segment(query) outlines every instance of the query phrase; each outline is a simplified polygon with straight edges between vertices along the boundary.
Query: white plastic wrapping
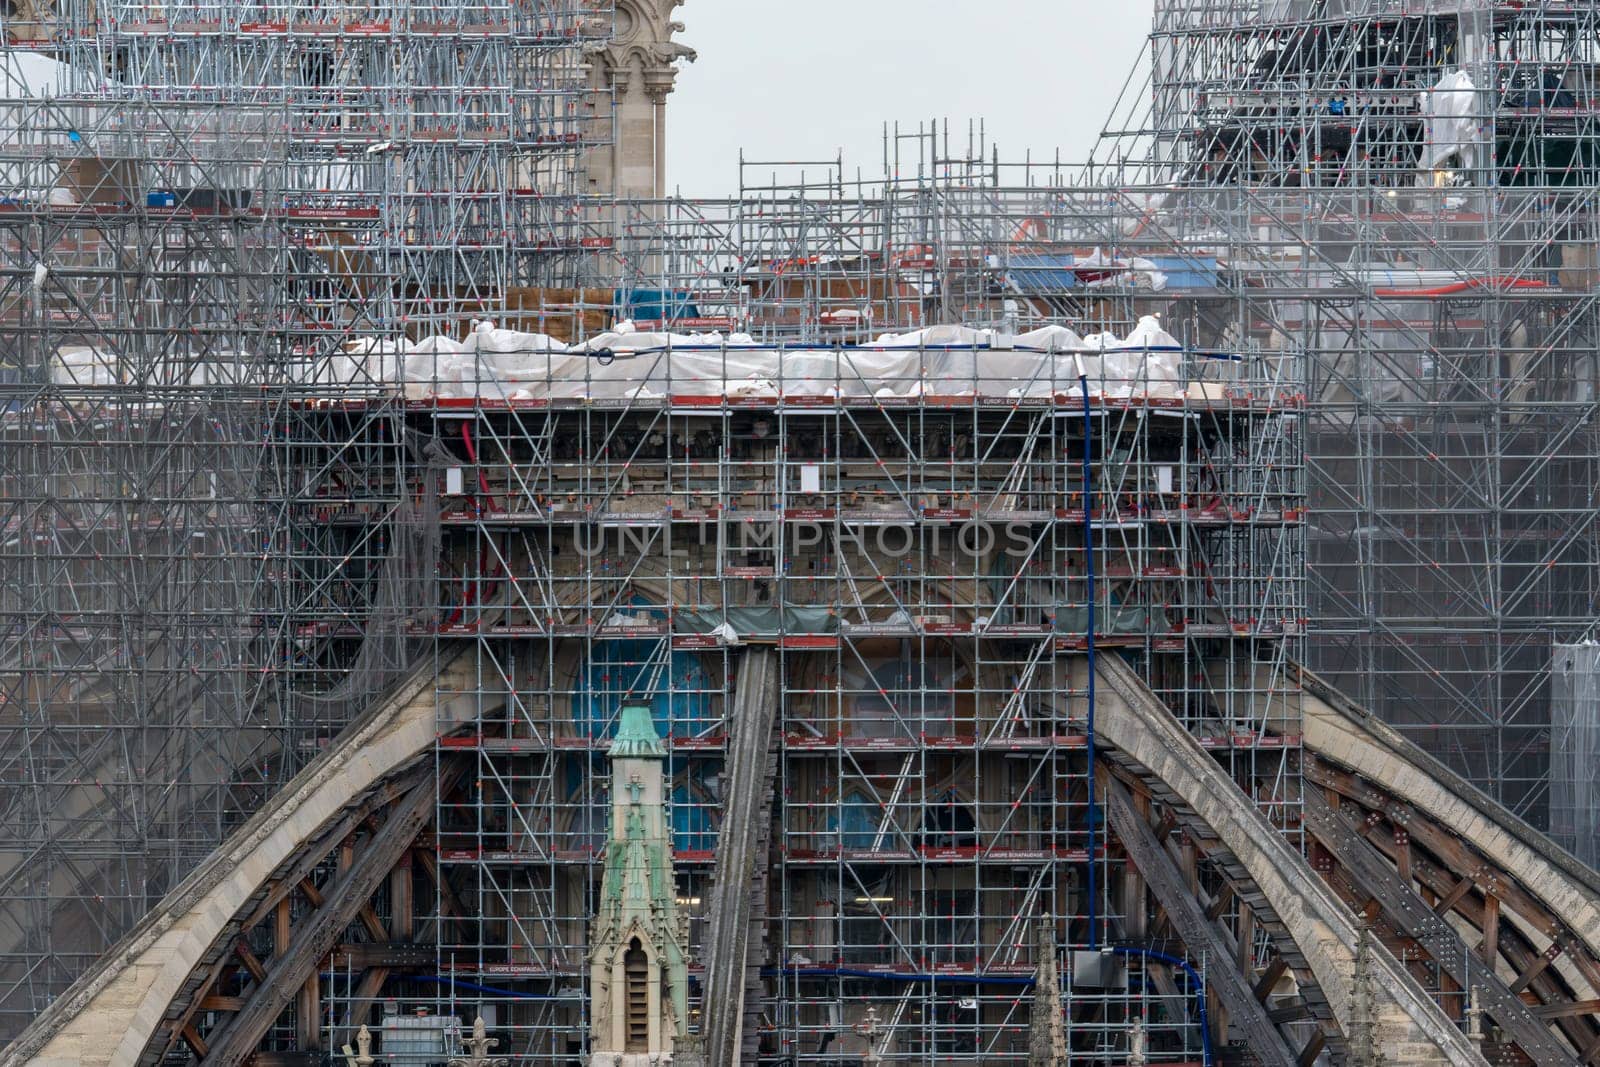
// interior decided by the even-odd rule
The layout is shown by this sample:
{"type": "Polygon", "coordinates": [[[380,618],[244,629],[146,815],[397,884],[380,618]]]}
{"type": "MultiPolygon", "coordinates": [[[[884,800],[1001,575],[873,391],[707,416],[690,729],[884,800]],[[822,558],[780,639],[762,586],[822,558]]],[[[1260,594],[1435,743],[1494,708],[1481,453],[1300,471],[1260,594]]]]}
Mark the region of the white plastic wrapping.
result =
{"type": "Polygon", "coordinates": [[[1453,156],[1459,155],[1464,168],[1470,169],[1476,165],[1474,140],[1477,106],[1475,85],[1464,70],[1443,75],[1434,87],[1420,94],[1420,109],[1424,117],[1426,144],[1422,160],[1424,170],[1437,170],[1453,156]]]}
{"type": "MultiPolygon", "coordinates": [[[[1145,317],[1126,339],[1104,334],[1086,338],[1058,325],[1009,338],[965,327],[936,326],[905,334],[884,336],[862,348],[777,348],[755,344],[749,337],[637,332],[628,323],[578,346],[568,346],[547,335],[502,329],[480,322],[464,343],[440,335],[414,342],[392,338],[355,340],[336,356],[290,368],[291,379],[314,394],[356,396],[395,392],[416,400],[477,397],[489,400],[707,398],[751,399],[796,396],[907,398],[933,395],[1034,398],[1077,393],[1079,370],[1088,377],[1091,394],[1175,396],[1181,391],[1181,347],[1154,317],[1145,317]]],[[[253,361],[241,354],[216,358],[177,357],[158,376],[160,385],[241,385],[253,361]]],[[[52,366],[52,380],[60,385],[103,386],[120,384],[117,360],[107,353],[81,346],[60,349],[52,366]]]]}

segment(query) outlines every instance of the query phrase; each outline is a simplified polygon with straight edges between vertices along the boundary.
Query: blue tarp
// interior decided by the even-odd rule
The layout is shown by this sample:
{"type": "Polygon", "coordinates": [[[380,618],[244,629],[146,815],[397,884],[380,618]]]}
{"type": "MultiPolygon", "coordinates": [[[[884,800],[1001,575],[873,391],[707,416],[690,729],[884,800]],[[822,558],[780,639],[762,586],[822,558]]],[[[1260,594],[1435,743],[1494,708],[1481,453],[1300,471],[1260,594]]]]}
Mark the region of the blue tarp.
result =
{"type": "Polygon", "coordinates": [[[701,318],[700,312],[689,292],[655,289],[616,290],[616,316],[618,320],[627,319],[649,321],[668,321],[701,318]]]}
{"type": "Polygon", "coordinates": [[[1147,259],[1168,276],[1168,288],[1193,289],[1215,289],[1218,284],[1218,263],[1216,257],[1204,256],[1149,255],[1141,258],[1147,259]]]}
{"type": "MultiPolygon", "coordinates": [[[[660,737],[697,735],[708,727],[711,683],[701,656],[691,651],[670,651],[666,668],[656,675],[664,638],[647,638],[594,642],[590,659],[580,670],[572,705],[577,732],[593,738],[607,737],[625,699],[643,699],[645,686],[650,685],[649,702],[654,725],[660,737]]],[[[665,620],[664,612],[635,597],[632,608],[646,608],[652,617],[665,620]]]]}
{"type": "MultiPolygon", "coordinates": [[[[710,728],[711,682],[701,655],[690,651],[670,652],[666,670],[654,675],[662,650],[662,637],[594,642],[591,658],[580,671],[572,705],[577,731],[592,738],[608,737],[625,697],[632,701],[645,698],[643,692],[629,693],[653,682],[648,699],[655,728],[661,737],[692,737],[710,728]]],[[[696,802],[687,786],[681,784],[671,790],[671,818],[675,850],[705,850],[715,846],[711,815],[702,802],[696,802]]],[[[570,799],[581,795],[582,777],[576,764],[569,768],[567,790],[570,799]]],[[[600,777],[606,773],[603,754],[594,755],[590,773],[600,777]]],[[[637,597],[629,607],[646,608],[655,618],[665,618],[663,612],[637,597]]],[[[608,811],[596,810],[596,831],[603,834],[608,811]]],[[[698,761],[690,773],[699,778],[710,772],[705,761],[698,761]]]]}
{"type": "MultiPolygon", "coordinates": [[[[697,759],[685,765],[676,757],[669,757],[668,773],[687,775],[694,783],[679,781],[670,787],[670,819],[674,851],[707,851],[715,848],[716,835],[706,783],[709,776],[721,773],[721,761],[697,759]]],[[[593,791],[588,797],[585,811],[578,813],[576,825],[570,828],[572,847],[601,848],[609,831],[610,807],[608,782],[609,766],[603,753],[573,754],[566,759],[563,778],[564,804],[574,806],[585,805],[585,780],[593,791]]]]}
{"type": "MultiPolygon", "coordinates": [[[[661,638],[597,642],[578,684],[579,693],[573,703],[578,732],[594,738],[609,736],[610,728],[630,690],[641,689],[650,682],[660,651],[661,638]]],[[[660,736],[693,736],[709,726],[709,681],[701,658],[696,652],[669,652],[670,662],[655,681],[648,699],[655,728],[660,736]]],[[[641,700],[644,694],[636,692],[630,699],[641,700]]]]}
{"type": "Polygon", "coordinates": [[[1072,269],[1076,257],[1070,255],[1027,254],[1014,256],[1009,273],[1010,279],[1018,289],[1027,292],[1044,293],[1066,291],[1077,287],[1079,283],[1072,269]]]}
{"type": "MultiPolygon", "coordinates": [[[[715,848],[716,834],[707,800],[695,797],[686,785],[679,785],[671,790],[671,817],[674,850],[679,852],[692,851],[709,851],[715,848]]],[[[702,761],[691,766],[688,772],[701,787],[707,770],[702,761]]]]}
{"type": "Polygon", "coordinates": [[[851,790],[843,796],[839,814],[830,813],[828,819],[828,830],[840,834],[840,846],[846,849],[871,849],[877,834],[880,808],[859,791],[851,790]]]}
{"type": "MultiPolygon", "coordinates": [[[[1080,287],[1081,283],[1074,272],[1075,256],[1068,254],[1020,254],[1013,257],[1008,274],[1019,291],[1035,293],[1063,292],[1080,287]]],[[[1147,255],[1141,257],[1167,276],[1167,287],[1183,289],[1215,289],[1218,283],[1218,261],[1212,256],[1147,255]]]]}

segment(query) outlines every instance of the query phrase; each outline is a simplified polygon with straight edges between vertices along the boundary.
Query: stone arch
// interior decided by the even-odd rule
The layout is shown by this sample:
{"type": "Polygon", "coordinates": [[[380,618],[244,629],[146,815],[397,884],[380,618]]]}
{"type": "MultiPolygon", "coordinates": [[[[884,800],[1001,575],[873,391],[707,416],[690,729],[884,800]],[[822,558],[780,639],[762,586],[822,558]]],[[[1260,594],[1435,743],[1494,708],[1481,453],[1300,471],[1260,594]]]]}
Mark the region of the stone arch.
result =
{"type": "Polygon", "coordinates": [[[237,1049],[249,1050],[278,1015],[295,986],[283,974],[298,964],[314,968],[329,930],[336,937],[347,909],[364,904],[363,890],[387,874],[393,858],[415,838],[434,811],[435,780],[432,764],[417,760],[431,750],[442,721],[462,720],[475,713],[471,698],[440,705],[437,693],[472,688],[457,656],[437,669],[430,663],[414,672],[346,730],[339,743],[314,761],[179,886],[0,1055],[4,1067],[34,1064],[134,1067],[182,1037],[200,1057],[226,1059],[237,1049]],[[210,1043],[186,1024],[175,1030],[167,1022],[173,1009],[192,1016],[225,947],[234,944],[229,931],[267,919],[302,883],[359,825],[376,817],[382,824],[357,862],[361,879],[341,885],[337,901],[327,896],[310,910],[296,953],[260,963],[259,997],[247,998],[210,1043]]]}

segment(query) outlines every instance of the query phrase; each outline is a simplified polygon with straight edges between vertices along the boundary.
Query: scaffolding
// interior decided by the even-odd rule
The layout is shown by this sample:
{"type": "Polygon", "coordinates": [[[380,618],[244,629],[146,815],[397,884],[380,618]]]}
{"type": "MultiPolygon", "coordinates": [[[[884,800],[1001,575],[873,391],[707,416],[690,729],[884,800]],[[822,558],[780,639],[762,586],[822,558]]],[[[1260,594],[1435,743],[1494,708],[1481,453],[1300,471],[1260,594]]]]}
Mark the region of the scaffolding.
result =
{"type": "Polygon", "coordinates": [[[0,778],[0,1041],[13,1037],[360,710],[368,698],[427,648],[415,614],[431,600],[438,525],[415,520],[432,502],[397,493],[408,452],[402,398],[375,391],[365,357],[394,366],[408,337],[467,334],[473,317],[540,316],[572,325],[603,210],[580,184],[584,155],[609,140],[610,91],[591,87],[584,51],[609,37],[611,6],[602,0],[521,4],[216,4],[210,2],[25,5],[6,16],[0,76],[0,490],[5,524],[0,575],[0,778]],[[324,407],[366,395],[360,418],[329,421],[324,407]]]}
{"type": "Polygon", "coordinates": [[[1587,643],[1557,646],[1552,682],[1551,773],[1551,835],[1581,861],[1593,867],[1600,859],[1600,829],[1597,825],[1597,766],[1600,762],[1600,746],[1597,742],[1597,706],[1594,689],[1597,667],[1595,645],[1587,643]]]}
{"type": "Polygon", "coordinates": [[[1064,321],[1081,333],[1127,333],[1147,313],[1195,348],[1295,353],[1310,360],[1311,666],[1533,824],[1547,826],[1552,647],[1590,632],[1597,588],[1597,385],[1595,187],[1600,16],[1587,4],[1349,0],[1336,4],[1227,0],[1159,2],[1144,80],[1133,79],[1092,166],[1003,162],[978,132],[895,131],[886,137],[883,179],[850,178],[841,161],[747,165],[739,201],[648,206],[626,222],[621,240],[641,250],[619,262],[623,285],[682,294],[707,327],[744,329],[766,339],[862,341],[880,332],[952,321],[1004,328],[1064,321]]]}
{"type": "Polygon", "coordinates": [[[1520,815],[1545,824],[1554,646],[1581,639],[1592,627],[1596,598],[1596,288],[1594,195],[1599,127],[1600,16],[1593,5],[1544,0],[1510,5],[1480,0],[1343,0],[1339,3],[1159,0],[1146,84],[1130,83],[1129,108],[1099,152],[1120,184],[1174,188],[1174,202],[1154,204],[1149,225],[1120,244],[1130,256],[1182,242],[1225,247],[1229,276],[1211,295],[1179,303],[1199,327],[1207,312],[1275,347],[1301,348],[1313,361],[1313,422],[1306,441],[1311,483],[1312,666],[1520,815]],[[1232,197],[1226,213],[1204,201],[1204,188],[1232,197]]]}
{"type": "MultiPolygon", "coordinates": [[[[567,1063],[586,1048],[588,929],[611,811],[603,753],[625,703],[647,703],[665,740],[679,900],[691,912],[691,975],[700,976],[708,886],[726,795],[730,732],[740,729],[739,662],[765,648],[779,661],[773,768],[774,816],[759,968],[763,993],[750,1010],[760,1062],[858,1060],[874,1050],[888,1062],[1025,1062],[1038,922],[1049,919],[1064,950],[1089,946],[1088,915],[1098,913],[1122,944],[1145,943],[1143,901],[1129,914],[1120,848],[1090,849],[1084,654],[1091,616],[1084,509],[1092,521],[1097,647],[1124,655],[1289,833],[1298,822],[1299,696],[1288,672],[1304,641],[1304,471],[1299,459],[1305,386],[1296,360],[1178,349],[1173,383],[1156,381],[1159,353],[1141,349],[1138,376],[1111,380],[1096,356],[1087,417],[1075,369],[1083,358],[975,339],[965,349],[923,344],[899,352],[904,378],[881,373],[863,390],[853,366],[882,366],[885,349],[725,342],[666,348],[605,335],[609,363],[572,370],[584,387],[564,397],[558,374],[507,400],[496,382],[412,405],[413,434],[430,434],[450,456],[434,474],[444,517],[438,647],[472,646],[475,684],[448,697],[478,703],[474,730],[441,739],[441,754],[471,759],[466,788],[440,791],[436,860],[454,897],[438,950],[439,985],[417,985],[399,1000],[452,1015],[486,1012],[520,1063],[567,1063]],[[1027,360],[1041,375],[1027,400],[1006,394],[1027,377],[989,378],[989,360],[1027,360]],[[763,362],[771,389],[746,395],[744,366],[763,362]]],[[[1202,1042],[1183,975],[1153,977],[1139,960],[1099,985],[1082,962],[1070,997],[1072,1046],[1085,1062],[1124,1063],[1130,1028],[1144,1027],[1152,1064],[1195,1062],[1202,1042]]]]}
{"type": "MultiPolygon", "coordinates": [[[[476,722],[439,740],[436,824],[369,920],[419,940],[379,951],[356,929],[268,1039],[269,1051],[342,1046],[354,1019],[380,1011],[379,1039],[482,1014],[518,1063],[569,1063],[586,1049],[588,932],[607,830],[605,746],[624,702],[646,702],[666,743],[677,886],[700,951],[744,658],[766,649],[779,661],[765,911],[749,1031],[762,1061],[1024,1062],[1039,945],[1059,945],[1073,1058],[1120,1065],[1140,1032],[1151,1064],[1201,1061],[1196,975],[1142,957],[1101,968],[1091,914],[1120,945],[1155,949],[1148,903],[1117,839],[1090,825],[1086,645],[1123,656],[1288,835],[1299,826],[1297,662],[1307,662],[1525,816],[1545,814],[1552,646],[1590,633],[1596,587],[1596,235],[1592,218],[1595,12],[1571,3],[1158,3],[1149,111],[1117,129],[1091,167],[1000,160],[977,129],[888,131],[881,178],[851,177],[842,160],[742,164],[737,198],[609,203],[584,193],[583,159],[608,137],[609,98],[589,82],[584,50],[607,40],[610,5],[571,3],[71,7],[8,22],[6,123],[0,153],[4,560],[0,583],[0,758],[14,779],[0,834],[0,1037],[13,1034],[401,669],[471,648],[468,692],[476,722]]],[[[1269,950],[1259,929],[1235,946],[1246,965],[1269,950]]],[[[1220,918],[1256,927],[1219,889],[1220,918]]],[[[1223,880],[1199,861],[1190,886],[1223,880]]]]}

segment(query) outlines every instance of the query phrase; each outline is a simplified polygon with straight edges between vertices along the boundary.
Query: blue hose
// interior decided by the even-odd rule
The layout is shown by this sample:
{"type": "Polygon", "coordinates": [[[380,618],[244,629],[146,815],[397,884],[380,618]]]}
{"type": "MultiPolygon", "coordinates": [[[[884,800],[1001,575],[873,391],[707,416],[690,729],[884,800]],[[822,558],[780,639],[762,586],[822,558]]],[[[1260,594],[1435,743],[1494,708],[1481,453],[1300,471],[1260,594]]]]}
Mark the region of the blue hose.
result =
{"type": "Polygon", "coordinates": [[[1098,892],[1097,865],[1098,810],[1096,798],[1096,696],[1095,691],[1096,657],[1095,637],[1096,625],[1096,585],[1092,509],[1092,475],[1091,466],[1093,427],[1088,383],[1080,362],[1078,379],[1082,396],[1084,427],[1082,466],[1083,517],[1088,601],[1086,636],[1087,668],[1087,716],[1088,803],[1087,816],[1089,833],[1088,850],[1088,910],[1089,944],[1092,949],[1099,948],[1100,938],[1097,899],[1098,892]]]}
{"type": "Polygon", "coordinates": [[[848,977],[887,981],[1030,987],[1036,983],[1032,976],[1016,975],[951,974],[902,972],[889,972],[843,967],[783,967],[782,974],[804,977],[848,977]]]}
{"type": "Polygon", "coordinates": [[[1194,989],[1198,1019],[1202,1041],[1202,1056],[1205,1067],[1212,1067],[1214,1059],[1206,1000],[1205,985],[1197,971],[1184,959],[1154,950],[1131,947],[1112,946],[1109,951],[1121,955],[1138,957],[1149,960],[1155,960],[1182,969],[1190,979],[1194,989]]]}
{"type": "MultiPolygon", "coordinates": [[[[1089,943],[1092,950],[1100,948],[1100,918],[1098,912],[1097,844],[1099,816],[1096,795],[1096,582],[1092,506],[1092,467],[1093,421],[1087,378],[1080,366],[1079,381],[1082,397],[1084,438],[1082,460],[1083,523],[1088,603],[1086,632],[1087,686],[1087,724],[1088,796],[1087,817],[1089,833],[1087,878],[1089,943]]],[[[1153,950],[1113,946],[1109,950],[1119,955],[1157,960],[1182,969],[1190,978],[1195,988],[1204,1064],[1209,1067],[1214,1063],[1204,984],[1198,973],[1186,960],[1153,950]]]]}
{"type": "Polygon", "coordinates": [[[496,996],[522,1000],[548,1000],[559,999],[556,994],[526,992],[509,990],[487,986],[449,976],[431,975],[403,975],[401,980],[425,982],[496,996]]]}

